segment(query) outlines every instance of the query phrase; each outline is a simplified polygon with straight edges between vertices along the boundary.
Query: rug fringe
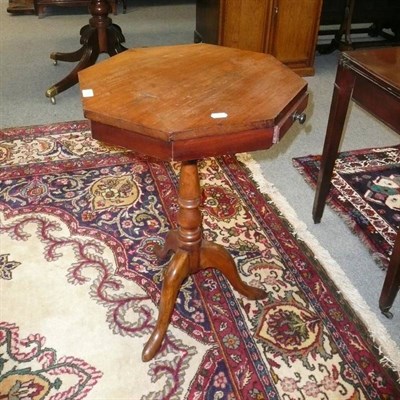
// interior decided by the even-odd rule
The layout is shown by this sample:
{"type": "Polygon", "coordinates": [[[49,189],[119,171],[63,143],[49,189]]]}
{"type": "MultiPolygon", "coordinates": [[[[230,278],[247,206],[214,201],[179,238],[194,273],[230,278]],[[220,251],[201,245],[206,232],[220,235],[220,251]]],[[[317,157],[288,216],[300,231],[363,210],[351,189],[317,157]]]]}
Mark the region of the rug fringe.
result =
{"type": "Polygon", "coordinates": [[[384,366],[388,366],[398,374],[398,381],[400,384],[400,349],[390,336],[384,325],[379,320],[357,290],[339,265],[332,257],[329,252],[320,245],[318,241],[308,230],[306,224],[299,219],[295,211],[274,185],[265,179],[260,166],[249,153],[243,153],[236,156],[250,171],[254,180],[258,186],[261,192],[268,195],[276,206],[283,212],[286,218],[293,227],[298,238],[308,245],[318,260],[325,266],[325,271],[340,290],[340,292],[356,312],[361,320],[363,321],[372,337],[377,344],[377,349],[381,357],[380,361],[384,366]],[[329,268],[326,267],[329,263],[329,268]]]}

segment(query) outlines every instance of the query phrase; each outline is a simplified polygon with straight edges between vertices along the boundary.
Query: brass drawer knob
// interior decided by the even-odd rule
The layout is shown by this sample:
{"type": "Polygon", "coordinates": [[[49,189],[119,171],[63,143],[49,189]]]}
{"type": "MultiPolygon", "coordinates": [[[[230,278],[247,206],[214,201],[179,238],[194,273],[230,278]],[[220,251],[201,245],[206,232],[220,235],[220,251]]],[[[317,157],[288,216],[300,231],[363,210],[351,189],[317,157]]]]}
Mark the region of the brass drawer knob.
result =
{"type": "Polygon", "coordinates": [[[292,116],[294,121],[298,121],[300,124],[304,124],[304,123],[306,120],[306,115],[307,114],[303,113],[294,112],[293,116],[292,116]]]}

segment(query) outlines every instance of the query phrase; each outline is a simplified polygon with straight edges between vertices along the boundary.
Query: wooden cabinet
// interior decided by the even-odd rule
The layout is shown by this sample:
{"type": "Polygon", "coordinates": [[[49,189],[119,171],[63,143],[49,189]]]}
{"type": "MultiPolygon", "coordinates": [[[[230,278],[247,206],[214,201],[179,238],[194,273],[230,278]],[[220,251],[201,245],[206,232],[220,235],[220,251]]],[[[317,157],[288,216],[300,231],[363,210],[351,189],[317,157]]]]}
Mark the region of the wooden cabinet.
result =
{"type": "Polygon", "coordinates": [[[322,0],[197,0],[196,11],[196,22],[195,41],[200,41],[249,50],[268,53],[273,55],[301,75],[312,75],[314,71],[313,65],[319,26],[319,19],[321,11],[322,0]]]}

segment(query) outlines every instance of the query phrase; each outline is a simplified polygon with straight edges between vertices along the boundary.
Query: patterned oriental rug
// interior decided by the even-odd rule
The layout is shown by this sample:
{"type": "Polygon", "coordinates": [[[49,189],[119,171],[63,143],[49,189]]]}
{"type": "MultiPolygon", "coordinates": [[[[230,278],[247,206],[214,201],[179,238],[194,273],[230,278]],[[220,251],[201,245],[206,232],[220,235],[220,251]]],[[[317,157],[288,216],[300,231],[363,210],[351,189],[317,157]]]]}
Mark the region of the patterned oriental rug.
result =
{"type": "Polygon", "coordinates": [[[156,261],[152,250],[155,243],[162,243],[167,231],[176,224],[178,164],[163,163],[93,141],[87,122],[68,123],[3,130],[0,134],[0,255],[1,290],[0,355],[0,399],[92,399],[96,400],[183,399],[257,399],[400,399],[399,377],[400,351],[337,265],[297,220],[295,214],[271,185],[263,180],[258,166],[248,155],[224,157],[199,161],[201,182],[204,190],[204,236],[229,248],[244,280],[269,291],[268,299],[251,302],[237,294],[219,273],[211,268],[184,281],[166,339],[159,354],[150,363],[141,363],[141,352],[155,324],[164,264],[156,261]],[[331,278],[340,281],[340,293],[331,278]],[[330,278],[322,263],[332,272],[330,278]],[[249,175],[258,179],[258,187],[249,175]]]}
{"type": "MultiPolygon", "coordinates": [[[[332,186],[328,199],[328,203],[346,222],[368,247],[378,265],[387,269],[397,232],[400,227],[400,145],[391,147],[364,149],[339,153],[332,179],[332,186]]],[[[293,164],[310,184],[315,188],[319,172],[321,155],[310,155],[293,159],[293,164]]]]}

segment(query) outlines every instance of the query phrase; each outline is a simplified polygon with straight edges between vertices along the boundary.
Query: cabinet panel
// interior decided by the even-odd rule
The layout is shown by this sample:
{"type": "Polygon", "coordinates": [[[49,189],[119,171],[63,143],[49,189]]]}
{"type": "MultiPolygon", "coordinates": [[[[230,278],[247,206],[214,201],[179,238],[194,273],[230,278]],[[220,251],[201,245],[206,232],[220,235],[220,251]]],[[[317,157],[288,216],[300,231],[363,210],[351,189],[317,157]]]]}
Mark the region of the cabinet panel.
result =
{"type": "Polygon", "coordinates": [[[220,1],[212,0],[197,0],[196,5],[196,28],[195,32],[194,37],[195,42],[202,42],[212,44],[219,44],[220,19],[222,15],[220,8],[220,1]]]}
{"type": "Polygon", "coordinates": [[[313,64],[321,10],[322,0],[197,0],[197,11],[195,40],[248,50],[270,53],[293,69],[301,75],[310,75],[314,73],[313,64]]]}
{"type": "Polygon", "coordinates": [[[309,0],[305,1],[293,0],[274,0],[274,12],[271,37],[266,50],[281,61],[289,65],[304,67],[310,66],[314,56],[319,23],[319,17],[321,10],[321,0],[309,0]]]}
{"type": "Polygon", "coordinates": [[[221,30],[220,43],[225,46],[232,47],[261,52],[264,50],[266,21],[268,6],[269,1],[263,0],[224,0],[222,3],[222,10],[223,14],[221,30]]]}

